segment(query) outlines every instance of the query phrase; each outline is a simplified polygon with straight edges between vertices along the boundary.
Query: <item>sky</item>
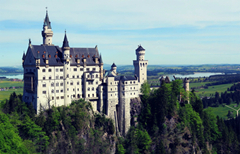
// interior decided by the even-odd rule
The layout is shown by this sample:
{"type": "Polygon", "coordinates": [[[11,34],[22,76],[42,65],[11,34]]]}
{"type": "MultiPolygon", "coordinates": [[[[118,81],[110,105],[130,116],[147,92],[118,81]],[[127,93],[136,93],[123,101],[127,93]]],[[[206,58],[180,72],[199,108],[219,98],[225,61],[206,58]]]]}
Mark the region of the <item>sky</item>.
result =
{"type": "Polygon", "coordinates": [[[0,66],[20,66],[23,52],[27,51],[29,37],[33,45],[38,45],[42,44],[42,38],[41,33],[43,26],[43,20],[45,17],[47,8],[53,32],[53,44],[62,47],[65,29],[66,30],[70,47],[93,47],[98,46],[99,51],[102,55],[104,63],[109,64],[116,63],[116,65],[131,65],[136,58],[135,51],[139,44],[146,50],[145,59],[149,61],[149,65],[166,65],[227,64],[240,64],[240,0],[138,0],[45,0],[0,0],[0,66]]]}

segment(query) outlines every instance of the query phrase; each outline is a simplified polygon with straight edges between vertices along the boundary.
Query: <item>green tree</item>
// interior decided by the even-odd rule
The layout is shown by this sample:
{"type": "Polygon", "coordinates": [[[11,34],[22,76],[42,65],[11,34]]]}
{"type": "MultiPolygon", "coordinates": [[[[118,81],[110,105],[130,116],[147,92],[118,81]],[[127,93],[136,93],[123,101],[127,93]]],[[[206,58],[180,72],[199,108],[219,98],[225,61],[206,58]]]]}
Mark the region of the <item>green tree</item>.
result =
{"type": "Polygon", "coordinates": [[[12,125],[9,121],[10,121],[8,117],[3,113],[0,110],[0,153],[29,153],[28,149],[24,146],[27,144],[24,144],[22,140],[18,134],[18,132],[17,128],[12,125]]]}

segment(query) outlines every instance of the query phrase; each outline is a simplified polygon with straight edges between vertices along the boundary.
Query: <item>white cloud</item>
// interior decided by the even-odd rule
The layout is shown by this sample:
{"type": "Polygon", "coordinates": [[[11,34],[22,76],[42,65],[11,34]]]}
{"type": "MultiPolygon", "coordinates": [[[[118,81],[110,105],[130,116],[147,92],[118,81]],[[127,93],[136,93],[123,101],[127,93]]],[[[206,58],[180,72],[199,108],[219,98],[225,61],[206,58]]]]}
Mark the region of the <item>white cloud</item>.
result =
{"type": "Polygon", "coordinates": [[[47,1],[49,0],[37,1],[28,0],[14,1],[10,0],[2,3],[0,13],[4,15],[0,17],[0,20],[25,20],[38,21],[44,18],[45,7],[48,6],[51,21],[59,23],[73,25],[71,24],[83,25],[88,28],[99,29],[138,29],[185,25],[191,25],[201,27],[209,26],[218,22],[226,22],[239,21],[240,1],[234,0],[210,0],[193,1],[187,0],[171,0],[167,1],[163,0],[152,0],[148,1],[142,0],[100,0],[82,1],[77,0],[67,1],[63,0],[61,1],[57,0],[47,1]]]}

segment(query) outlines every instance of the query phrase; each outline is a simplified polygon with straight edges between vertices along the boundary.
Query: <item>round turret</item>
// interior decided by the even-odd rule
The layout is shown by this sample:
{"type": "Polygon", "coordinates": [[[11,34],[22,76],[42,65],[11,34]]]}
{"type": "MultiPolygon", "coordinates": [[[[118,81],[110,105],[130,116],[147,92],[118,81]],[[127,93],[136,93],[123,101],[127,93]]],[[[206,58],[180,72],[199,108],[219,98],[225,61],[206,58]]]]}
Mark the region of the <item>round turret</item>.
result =
{"type": "Polygon", "coordinates": [[[140,44],[136,50],[136,54],[138,62],[139,61],[144,60],[145,52],[145,50],[140,44]]]}
{"type": "Polygon", "coordinates": [[[117,73],[116,71],[117,69],[117,67],[114,62],[111,67],[112,72],[115,74],[117,73]]]}

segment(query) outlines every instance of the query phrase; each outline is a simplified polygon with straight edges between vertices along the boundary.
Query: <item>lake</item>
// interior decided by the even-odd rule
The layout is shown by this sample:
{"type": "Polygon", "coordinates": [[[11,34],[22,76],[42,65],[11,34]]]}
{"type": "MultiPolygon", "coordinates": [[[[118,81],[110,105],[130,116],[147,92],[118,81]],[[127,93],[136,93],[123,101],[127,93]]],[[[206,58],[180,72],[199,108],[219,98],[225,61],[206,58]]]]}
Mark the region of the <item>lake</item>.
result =
{"type": "MultiPolygon", "coordinates": [[[[178,78],[182,78],[189,77],[187,78],[192,77],[196,77],[194,78],[199,77],[208,77],[212,75],[221,75],[225,73],[219,73],[203,72],[196,72],[193,74],[184,75],[178,74],[170,74],[172,75],[176,75],[174,76],[178,78]]],[[[23,79],[23,74],[17,74],[15,75],[0,75],[0,77],[4,77],[13,79],[17,78],[15,79],[23,79]]]]}
{"type": "Polygon", "coordinates": [[[23,79],[23,74],[19,74],[9,75],[2,75],[1,73],[0,77],[4,77],[12,79],[23,79]]]}
{"type": "Polygon", "coordinates": [[[171,75],[175,75],[176,78],[182,78],[189,77],[187,78],[194,77],[192,78],[203,77],[208,77],[212,75],[223,75],[226,73],[218,73],[204,72],[196,72],[193,74],[182,75],[180,74],[173,74],[171,75]]]}

